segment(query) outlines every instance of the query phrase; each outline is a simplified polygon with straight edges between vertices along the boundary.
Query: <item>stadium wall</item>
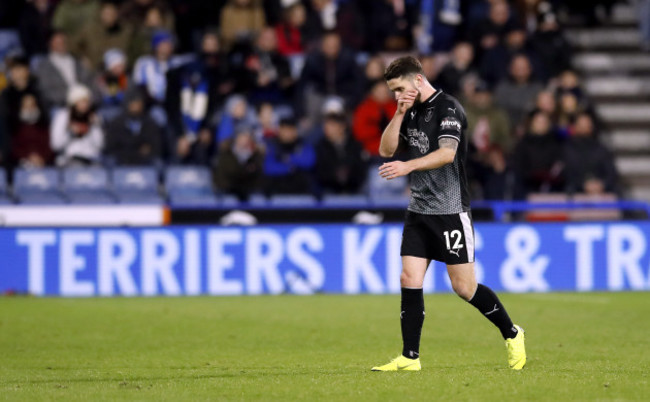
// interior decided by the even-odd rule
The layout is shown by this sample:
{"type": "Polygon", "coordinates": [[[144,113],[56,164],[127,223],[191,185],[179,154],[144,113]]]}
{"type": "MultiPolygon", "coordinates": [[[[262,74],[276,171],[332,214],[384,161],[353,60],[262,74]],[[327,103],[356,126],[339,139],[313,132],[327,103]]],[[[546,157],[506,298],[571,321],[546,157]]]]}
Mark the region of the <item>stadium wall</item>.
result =
{"type": "MultiPolygon", "coordinates": [[[[393,224],[366,226],[339,224],[312,225],[263,225],[251,227],[220,227],[198,226],[135,228],[0,228],[0,291],[52,296],[148,296],[273,294],[286,293],[308,294],[316,292],[333,293],[395,293],[399,291],[401,225],[393,224]]],[[[573,224],[565,223],[509,224],[485,223],[476,225],[476,254],[478,279],[500,291],[518,292],[650,290],[650,223],[643,222],[573,224]]],[[[427,292],[449,292],[451,288],[442,264],[434,263],[427,274],[425,288],[427,292]]]]}

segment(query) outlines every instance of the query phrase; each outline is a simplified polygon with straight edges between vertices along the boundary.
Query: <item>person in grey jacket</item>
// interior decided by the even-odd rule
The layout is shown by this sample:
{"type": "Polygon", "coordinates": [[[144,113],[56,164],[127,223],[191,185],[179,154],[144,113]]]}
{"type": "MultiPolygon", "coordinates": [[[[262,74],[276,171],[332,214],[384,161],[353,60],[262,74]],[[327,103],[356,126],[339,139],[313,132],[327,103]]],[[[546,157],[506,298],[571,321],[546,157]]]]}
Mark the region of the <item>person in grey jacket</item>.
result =
{"type": "Polygon", "coordinates": [[[49,48],[50,50],[48,56],[38,63],[36,72],[42,96],[49,108],[65,107],[69,89],[78,83],[92,89],[92,77],[91,72],[84,67],[79,60],[75,58],[68,52],[65,33],[59,32],[55,32],[50,36],[49,48]]]}
{"type": "Polygon", "coordinates": [[[518,134],[523,134],[524,128],[524,120],[529,110],[533,109],[537,94],[543,89],[542,84],[534,80],[532,76],[532,69],[531,64],[527,56],[523,54],[519,54],[513,57],[509,67],[510,79],[500,82],[495,89],[495,100],[497,105],[504,108],[508,115],[510,121],[518,134]]]}

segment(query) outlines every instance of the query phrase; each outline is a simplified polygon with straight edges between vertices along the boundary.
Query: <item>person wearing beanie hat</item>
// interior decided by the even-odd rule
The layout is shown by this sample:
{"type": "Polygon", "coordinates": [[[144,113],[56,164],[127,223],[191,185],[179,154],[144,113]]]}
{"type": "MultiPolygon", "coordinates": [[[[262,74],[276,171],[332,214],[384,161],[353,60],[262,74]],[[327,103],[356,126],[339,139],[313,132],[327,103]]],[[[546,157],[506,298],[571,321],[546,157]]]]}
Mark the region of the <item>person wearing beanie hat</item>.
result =
{"type": "Polygon", "coordinates": [[[101,94],[101,115],[107,119],[114,117],[120,111],[122,101],[124,100],[125,92],[129,86],[129,78],[126,71],[127,57],[120,49],[109,49],[103,56],[104,69],[98,79],[98,87],[101,94]]]}
{"type": "Polygon", "coordinates": [[[151,41],[153,54],[142,56],[136,61],[133,71],[133,80],[135,84],[146,88],[149,98],[160,105],[164,102],[167,89],[167,72],[186,63],[186,57],[174,56],[174,46],[172,34],[167,31],[162,30],[154,33],[151,41]]]}
{"type": "Polygon", "coordinates": [[[52,120],[50,130],[50,144],[52,149],[57,155],[56,162],[58,166],[89,165],[98,163],[104,144],[104,134],[94,111],[92,100],[92,93],[88,87],[76,84],[71,87],[67,95],[67,108],[56,110],[52,120]]]}

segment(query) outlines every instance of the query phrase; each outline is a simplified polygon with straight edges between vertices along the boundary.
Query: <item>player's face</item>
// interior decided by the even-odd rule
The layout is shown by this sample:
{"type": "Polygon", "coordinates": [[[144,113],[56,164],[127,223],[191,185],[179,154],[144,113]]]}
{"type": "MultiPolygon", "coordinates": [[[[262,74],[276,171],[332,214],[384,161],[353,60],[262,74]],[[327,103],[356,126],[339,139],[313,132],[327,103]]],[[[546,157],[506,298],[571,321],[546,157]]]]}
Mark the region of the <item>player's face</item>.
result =
{"type": "Polygon", "coordinates": [[[415,104],[419,104],[421,101],[421,94],[420,89],[422,81],[422,75],[415,75],[413,76],[405,76],[389,80],[387,83],[390,89],[394,94],[396,101],[401,95],[401,94],[407,91],[417,91],[417,95],[415,100],[415,104]]]}

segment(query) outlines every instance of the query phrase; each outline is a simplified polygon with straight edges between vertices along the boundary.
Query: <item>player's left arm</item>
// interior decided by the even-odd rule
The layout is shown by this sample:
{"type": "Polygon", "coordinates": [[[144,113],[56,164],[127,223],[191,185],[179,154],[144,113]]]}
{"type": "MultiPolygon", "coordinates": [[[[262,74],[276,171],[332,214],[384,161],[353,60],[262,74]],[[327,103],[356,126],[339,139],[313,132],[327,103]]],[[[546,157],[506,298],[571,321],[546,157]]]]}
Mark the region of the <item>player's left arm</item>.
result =
{"type": "Polygon", "coordinates": [[[413,159],[405,162],[395,161],[383,164],[379,170],[381,177],[388,179],[393,179],[398,177],[407,175],[413,171],[431,170],[439,168],[448,164],[453,163],[460,140],[464,123],[464,115],[461,108],[454,104],[444,105],[446,109],[440,120],[438,140],[439,149],[419,158],[413,159]]]}
{"type": "Polygon", "coordinates": [[[413,171],[418,170],[429,170],[436,169],[453,162],[455,157],[459,142],[457,139],[450,137],[443,137],[438,140],[439,145],[439,149],[422,157],[403,162],[401,161],[394,161],[386,163],[380,166],[379,170],[380,176],[389,180],[399,177],[407,175],[413,171]]]}

